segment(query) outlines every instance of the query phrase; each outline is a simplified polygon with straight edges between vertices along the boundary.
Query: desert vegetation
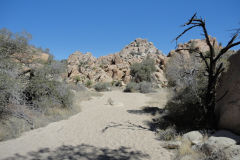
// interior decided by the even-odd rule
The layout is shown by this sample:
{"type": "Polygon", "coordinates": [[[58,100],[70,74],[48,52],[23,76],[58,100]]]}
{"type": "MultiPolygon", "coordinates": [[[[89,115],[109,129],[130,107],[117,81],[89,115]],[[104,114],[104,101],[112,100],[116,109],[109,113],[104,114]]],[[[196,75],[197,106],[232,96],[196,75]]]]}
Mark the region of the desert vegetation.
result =
{"type": "Polygon", "coordinates": [[[173,89],[173,95],[167,103],[163,112],[157,120],[156,118],[154,123],[158,125],[159,129],[158,131],[160,140],[171,141],[174,143],[168,143],[168,148],[177,148],[177,154],[175,159],[184,159],[187,157],[191,159],[229,159],[230,152],[217,148],[220,146],[214,146],[217,147],[208,151],[210,145],[208,140],[201,140],[202,144],[206,143],[207,145],[200,145],[186,138],[185,134],[191,133],[195,136],[198,134],[189,131],[199,130],[201,133],[205,132],[206,135],[210,135],[217,127],[219,115],[215,112],[216,102],[220,101],[226,95],[228,91],[224,92],[218,100],[216,97],[216,90],[218,86],[220,77],[228,68],[229,64],[228,59],[234,52],[229,49],[240,44],[240,41],[235,42],[238,36],[238,31],[234,34],[225,47],[218,45],[215,39],[210,37],[207,30],[205,22],[202,18],[198,18],[195,13],[184,26],[187,27],[175,40],[177,40],[190,30],[198,27],[202,30],[208,50],[204,51],[200,50],[199,47],[195,46],[194,41],[190,41],[190,45],[179,45],[175,52],[168,61],[166,65],[166,74],[169,84],[168,82],[169,87],[173,89]]]}
{"type": "Polygon", "coordinates": [[[154,64],[155,64],[153,59],[149,58],[151,57],[146,57],[146,59],[145,59],[140,63],[135,63],[131,65],[130,70],[131,70],[130,74],[132,77],[132,81],[136,82],[137,83],[145,81],[151,82],[152,80],[152,75],[151,75],[156,69],[154,64]]]}
{"type": "MultiPolygon", "coordinates": [[[[132,42],[118,53],[96,58],[89,52],[85,54],[78,51],[73,53],[67,60],[57,61],[50,53],[49,49],[38,48],[28,43],[32,36],[27,32],[13,33],[6,29],[0,30],[0,140],[4,140],[18,136],[25,131],[43,126],[51,122],[66,118],[80,111],[79,103],[85,100],[90,100],[92,96],[105,95],[100,99],[95,100],[98,104],[90,102],[85,104],[90,105],[91,109],[86,112],[95,116],[85,115],[85,119],[94,117],[104,121],[102,128],[97,128],[103,133],[117,127],[121,127],[125,129],[151,131],[158,136],[158,140],[164,141],[163,146],[168,149],[175,149],[176,160],[185,158],[196,159],[227,159],[225,153],[222,148],[213,148],[211,143],[223,143],[208,137],[216,131],[219,116],[215,111],[216,103],[227,95],[229,91],[225,91],[218,99],[215,92],[219,86],[221,76],[228,70],[229,64],[228,58],[236,52],[232,48],[240,44],[237,40],[239,29],[232,37],[225,47],[217,43],[216,39],[209,36],[206,26],[205,21],[194,14],[184,25],[186,29],[174,40],[179,40],[184,34],[194,28],[199,28],[203,31],[204,39],[191,40],[187,43],[178,45],[177,49],[170,52],[168,57],[164,55],[151,43],[139,38],[132,42]],[[129,114],[151,114],[151,120],[147,121],[143,118],[145,124],[134,124],[136,116],[131,123],[129,114]],[[147,96],[155,95],[162,93],[153,101],[147,102],[147,96]],[[105,112],[110,114],[110,120],[103,116],[105,112]],[[139,106],[146,103],[150,106],[144,106],[139,110],[139,106]],[[130,94],[122,93],[122,89],[126,92],[136,92],[130,94]],[[117,117],[120,122],[113,122],[117,117]],[[122,115],[116,115],[119,111],[122,115]],[[109,120],[110,124],[104,124],[109,120]],[[134,100],[135,96],[140,98],[134,100]],[[114,107],[118,112],[113,111],[114,107]],[[165,100],[160,100],[163,96],[165,100]]],[[[230,141],[229,146],[233,146],[238,143],[230,141]]],[[[66,124],[74,122],[72,118],[66,124]]],[[[86,131],[86,138],[91,131],[86,131]]],[[[75,118],[81,120],[78,114],[75,118]]],[[[79,129],[85,124],[78,122],[82,125],[79,129]]],[[[93,123],[85,122],[89,125],[93,123]]]]}
{"type": "MultiPolygon", "coordinates": [[[[190,46],[177,49],[175,52],[188,51],[188,54],[181,53],[175,54],[171,57],[166,66],[166,75],[169,82],[169,86],[174,87],[175,92],[173,97],[169,101],[166,106],[167,114],[163,116],[160,124],[165,127],[169,125],[175,126],[177,130],[191,130],[203,128],[208,129],[213,129],[217,127],[217,118],[214,112],[216,101],[218,101],[216,98],[216,88],[218,84],[219,78],[223,72],[227,69],[228,65],[227,59],[233,52],[228,50],[240,43],[238,42],[234,42],[238,35],[238,33],[234,34],[234,35],[225,47],[219,47],[215,39],[211,39],[211,38],[208,34],[204,20],[200,18],[196,18],[196,13],[184,26],[190,27],[182,32],[176,39],[176,41],[188,31],[196,27],[200,27],[204,34],[206,43],[209,49],[208,51],[202,52],[199,48],[194,45],[193,41],[190,46]],[[170,124],[167,124],[164,125],[163,121],[170,124]]],[[[227,93],[223,93],[223,97],[224,95],[227,93]]]]}
{"type": "Polygon", "coordinates": [[[149,57],[147,57],[140,63],[135,63],[130,66],[130,74],[132,77],[132,78],[131,82],[127,84],[126,89],[125,87],[124,92],[136,92],[145,93],[149,93],[153,91],[153,87],[152,82],[153,82],[152,73],[156,71],[155,64],[154,60],[149,57]]]}
{"type": "MultiPolygon", "coordinates": [[[[28,43],[31,37],[29,33],[24,32],[20,33],[13,33],[6,29],[1,29],[0,32],[0,104],[0,129],[1,131],[0,140],[3,140],[17,136],[23,131],[39,127],[57,119],[61,119],[72,114],[77,110],[74,106],[74,94],[73,90],[80,87],[71,87],[71,85],[66,83],[64,76],[66,73],[66,63],[63,61],[58,61],[54,60],[52,54],[51,56],[48,49],[44,54],[46,55],[47,59],[38,58],[45,50],[34,47],[28,43]]],[[[88,97],[91,95],[84,95],[88,97]]]]}

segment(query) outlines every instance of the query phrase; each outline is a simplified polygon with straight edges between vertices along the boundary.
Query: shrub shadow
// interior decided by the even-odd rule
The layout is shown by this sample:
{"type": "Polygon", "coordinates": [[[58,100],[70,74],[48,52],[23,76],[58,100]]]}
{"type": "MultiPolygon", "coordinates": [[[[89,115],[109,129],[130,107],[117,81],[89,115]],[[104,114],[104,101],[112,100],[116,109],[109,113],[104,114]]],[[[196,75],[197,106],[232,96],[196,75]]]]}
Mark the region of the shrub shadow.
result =
{"type": "Polygon", "coordinates": [[[161,109],[157,107],[145,106],[140,110],[127,110],[128,113],[137,114],[152,114],[150,115],[155,116],[156,114],[160,114],[164,112],[164,109],[161,109]]]}
{"type": "Polygon", "coordinates": [[[129,148],[123,146],[117,149],[101,148],[96,147],[91,145],[83,144],[77,146],[65,145],[59,147],[54,150],[52,150],[48,148],[44,148],[34,152],[30,152],[26,155],[15,154],[13,157],[6,158],[5,160],[63,160],[61,159],[68,160],[78,160],[80,159],[89,160],[135,160],[148,159],[150,158],[148,154],[145,154],[140,151],[133,151],[129,148]]]}

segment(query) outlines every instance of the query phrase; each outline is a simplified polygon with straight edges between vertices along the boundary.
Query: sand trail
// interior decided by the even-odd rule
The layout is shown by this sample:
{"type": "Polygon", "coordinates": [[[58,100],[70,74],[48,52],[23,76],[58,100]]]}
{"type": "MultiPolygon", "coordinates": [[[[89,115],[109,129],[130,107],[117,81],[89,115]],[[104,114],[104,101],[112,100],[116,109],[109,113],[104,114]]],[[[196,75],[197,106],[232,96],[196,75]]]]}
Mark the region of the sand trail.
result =
{"type": "MultiPolygon", "coordinates": [[[[136,111],[141,110],[141,106],[146,106],[151,99],[150,97],[139,93],[124,93],[120,91],[112,91],[110,92],[104,92],[102,97],[95,97],[89,101],[81,102],[82,111],[66,120],[55,122],[50,124],[45,127],[37,129],[24,133],[21,137],[3,142],[0,143],[0,160],[8,157],[13,160],[22,159],[72,159],[95,160],[93,159],[106,160],[111,159],[116,160],[125,159],[138,160],[142,159],[163,160],[167,160],[171,158],[171,154],[166,149],[162,148],[160,144],[161,142],[156,139],[155,133],[149,130],[149,126],[145,123],[151,120],[151,115],[143,114],[134,114],[136,111]],[[113,100],[114,104],[112,105],[108,104],[109,97],[113,100]]],[[[162,98],[167,98],[163,96],[162,98]]]]}

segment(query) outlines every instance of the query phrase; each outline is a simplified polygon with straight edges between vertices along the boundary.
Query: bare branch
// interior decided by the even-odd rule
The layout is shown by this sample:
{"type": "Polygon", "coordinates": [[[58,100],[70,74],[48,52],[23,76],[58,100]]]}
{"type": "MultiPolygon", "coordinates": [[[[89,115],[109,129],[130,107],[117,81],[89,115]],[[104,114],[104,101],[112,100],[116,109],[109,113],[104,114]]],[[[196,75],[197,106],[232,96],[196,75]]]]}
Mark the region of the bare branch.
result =
{"type": "Polygon", "coordinates": [[[222,49],[221,50],[217,56],[214,60],[214,62],[215,62],[224,54],[230,49],[235,46],[240,45],[240,41],[237,42],[232,44],[231,44],[227,46],[222,49]]]}
{"type": "Polygon", "coordinates": [[[217,69],[215,75],[213,77],[213,81],[216,82],[216,81],[219,76],[225,69],[223,67],[223,63],[221,63],[217,69]]]}
{"type": "Polygon", "coordinates": [[[189,25],[191,24],[194,18],[195,18],[197,13],[195,13],[191,18],[184,26],[189,25]]]}
{"type": "Polygon", "coordinates": [[[218,102],[221,100],[228,94],[229,90],[225,91],[225,92],[220,98],[215,101],[218,102]]]}
{"type": "Polygon", "coordinates": [[[238,33],[236,33],[228,43],[227,46],[231,45],[238,36],[238,33]]]}
{"type": "Polygon", "coordinates": [[[208,63],[205,56],[204,56],[202,52],[199,51],[200,56],[203,60],[204,61],[207,68],[207,72],[209,72],[210,68],[209,64],[208,63]]]}
{"type": "Polygon", "coordinates": [[[203,30],[205,38],[206,38],[207,45],[209,46],[211,56],[210,57],[210,61],[214,60],[213,59],[214,54],[214,50],[213,46],[210,41],[209,36],[207,32],[207,30],[205,26],[205,22],[202,21],[201,25],[202,24],[201,26],[203,30]]]}
{"type": "Polygon", "coordinates": [[[188,31],[192,29],[193,28],[200,26],[201,25],[194,25],[184,30],[180,35],[175,38],[176,41],[188,31]]]}

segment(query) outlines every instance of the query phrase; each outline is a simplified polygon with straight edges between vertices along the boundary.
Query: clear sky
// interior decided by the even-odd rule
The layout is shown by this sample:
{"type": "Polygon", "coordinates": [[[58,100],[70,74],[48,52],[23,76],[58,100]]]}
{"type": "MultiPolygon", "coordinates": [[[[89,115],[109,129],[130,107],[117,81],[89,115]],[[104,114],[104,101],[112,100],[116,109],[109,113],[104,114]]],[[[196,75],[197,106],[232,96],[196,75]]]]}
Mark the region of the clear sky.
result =
{"type": "MultiPolygon", "coordinates": [[[[72,53],[77,50],[84,52],[91,52],[97,57],[120,51],[125,46],[138,37],[145,38],[154,43],[154,45],[166,54],[171,50],[175,48],[175,43],[171,41],[183,30],[180,26],[196,12],[202,17],[206,19],[207,26],[210,35],[216,37],[219,42],[226,44],[232,32],[229,30],[240,27],[240,0],[0,0],[0,28],[6,27],[13,32],[19,32],[25,30],[32,34],[33,38],[30,43],[43,48],[49,48],[51,53],[58,59],[65,59],[72,53]]],[[[191,39],[203,38],[196,30],[185,35],[180,42],[186,42],[191,39]]]]}

